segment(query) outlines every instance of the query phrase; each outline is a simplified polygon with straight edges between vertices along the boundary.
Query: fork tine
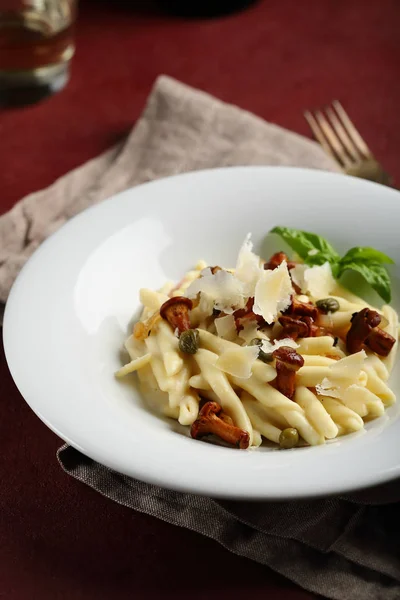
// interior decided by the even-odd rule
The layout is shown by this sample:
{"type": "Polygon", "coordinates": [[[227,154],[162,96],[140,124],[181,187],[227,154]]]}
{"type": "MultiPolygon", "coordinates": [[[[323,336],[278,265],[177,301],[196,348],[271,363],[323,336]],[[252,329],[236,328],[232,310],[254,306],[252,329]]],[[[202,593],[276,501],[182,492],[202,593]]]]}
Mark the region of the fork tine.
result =
{"type": "Polygon", "coordinates": [[[372,154],[368,147],[360,135],[345,111],[341,104],[338,100],[334,100],[332,103],[345,128],[347,132],[354,142],[360,152],[367,158],[372,157],[372,154]]]}
{"type": "Polygon", "coordinates": [[[326,153],[331,155],[334,160],[337,161],[337,158],[332,149],[326,140],[324,135],[322,131],[313,114],[309,111],[305,111],[304,116],[308,123],[316,139],[320,144],[326,153]]]}
{"type": "Polygon", "coordinates": [[[326,106],[326,113],[335,132],[338,138],[339,138],[346,150],[349,155],[354,161],[359,162],[363,158],[361,153],[358,148],[353,141],[349,136],[333,110],[330,106],[326,106]]]}
{"type": "Polygon", "coordinates": [[[351,165],[351,161],[347,154],[344,147],[329,123],[326,118],[321,111],[316,111],[315,116],[316,119],[325,136],[332,148],[337,158],[345,168],[350,167],[351,165]]]}

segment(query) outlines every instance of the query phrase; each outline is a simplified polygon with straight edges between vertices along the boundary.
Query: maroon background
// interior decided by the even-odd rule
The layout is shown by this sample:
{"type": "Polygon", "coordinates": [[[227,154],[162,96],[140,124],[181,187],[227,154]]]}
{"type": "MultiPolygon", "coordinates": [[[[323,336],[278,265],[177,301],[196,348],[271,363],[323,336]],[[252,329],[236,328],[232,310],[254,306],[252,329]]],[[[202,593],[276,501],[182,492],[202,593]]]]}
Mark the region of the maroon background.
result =
{"type": "MultiPolygon", "coordinates": [[[[9,110],[0,114],[0,212],[4,212],[25,194],[49,185],[54,179],[102,151],[132,127],[158,74],[167,73],[301,134],[309,135],[302,113],[305,108],[322,105],[337,97],[341,100],[372,149],[400,184],[400,108],[400,3],[396,0],[302,0],[263,0],[245,12],[214,21],[188,21],[116,6],[116,2],[83,1],[77,28],[77,50],[69,85],[61,94],[30,108],[9,110]]],[[[220,598],[222,589],[232,600],[249,593],[254,600],[267,597],[303,600],[314,598],[266,568],[233,555],[206,538],[118,506],[65,475],[56,464],[55,452],[60,442],[27,407],[13,385],[2,351],[0,358],[0,438],[1,442],[0,531],[0,596],[8,600],[89,599],[169,597],[178,598],[220,598]]]]}

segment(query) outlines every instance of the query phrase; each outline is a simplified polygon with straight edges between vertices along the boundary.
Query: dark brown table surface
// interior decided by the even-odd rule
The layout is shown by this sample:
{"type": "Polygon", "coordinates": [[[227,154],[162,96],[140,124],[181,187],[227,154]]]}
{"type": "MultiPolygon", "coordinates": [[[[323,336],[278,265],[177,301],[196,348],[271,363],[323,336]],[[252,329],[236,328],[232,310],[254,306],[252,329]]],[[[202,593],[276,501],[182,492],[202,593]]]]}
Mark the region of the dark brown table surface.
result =
{"type": "MultiPolygon", "coordinates": [[[[341,100],[377,157],[400,183],[400,3],[396,0],[303,0],[262,0],[243,13],[211,21],[186,21],[135,8],[133,0],[122,6],[115,2],[83,1],[77,28],[77,49],[69,85],[61,94],[34,106],[0,112],[0,212],[4,212],[26,194],[50,184],[53,180],[107,148],[129,130],[140,112],[156,75],[167,73],[301,134],[309,135],[302,113],[305,108],[323,105],[335,97],[341,100]]],[[[0,473],[0,597],[6,600],[92,600],[136,598],[238,598],[304,600],[315,598],[266,568],[230,553],[211,540],[116,505],[65,475],[57,465],[54,454],[61,441],[40,422],[23,401],[12,381],[1,349],[0,362],[0,430],[1,450],[0,473]]]]}

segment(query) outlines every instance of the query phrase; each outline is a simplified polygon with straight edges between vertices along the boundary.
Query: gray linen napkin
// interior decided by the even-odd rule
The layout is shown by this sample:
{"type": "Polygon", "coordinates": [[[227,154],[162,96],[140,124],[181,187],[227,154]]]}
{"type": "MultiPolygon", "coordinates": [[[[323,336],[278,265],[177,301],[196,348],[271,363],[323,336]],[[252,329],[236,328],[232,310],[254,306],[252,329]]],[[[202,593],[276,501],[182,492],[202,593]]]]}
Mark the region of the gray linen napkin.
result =
{"type": "Polygon", "coordinates": [[[398,600],[400,596],[400,555],[399,551],[400,521],[400,481],[346,499],[332,498],[303,501],[264,503],[223,501],[164,489],[138,481],[109,469],[83,455],[72,447],[66,445],[59,449],[57,456],[62,468],[69,474],[120,504],[154,516],[172,524],[185,527],[214,539],[230,551],[270,567],[309,591],[320,594],[334,600],[398,600]],[[370,499],[386,503],[379,506],[368,503],[370,499]]]}
{"type": "MultiPolygon", "coordinates": [[[[57,455],[62,468],[69,474],[113,500],[136,510],[147,513],[174,524],[187,527],[214,539],[231,551],[267,565],[309,590],[336,600],[394,600],[400,598],[400,561],[397,541],[400,534],[400,482],[395,483],[349,497],[286,503],[254,503],[221,501],[166,490],[140,482],[110,470],[86,457],[72,447],[62,446],[57,455]]],[[[335,166],[315,143],[168,78],[164,76],[158,79],[143,114],[127,139],[107,152],[58,180],[48,189],[29,195],[0,219],[0,301],[5,302],[12,283],[23,264],[41,242],[73,215],[117,192],[145,181],[185,171],[214,167],[249,164],[290,165],[336,170],[335,166]]]]}
{"type": "Polygon", "coordinates": [[[126,140],[91,161],[62,177],[47,189],[30,194],[17,204],[6,214],[0,217],[0,302],[5,303],[13,281],[27,259],[42,242],[70,218],[90,206],[120,191],[144,182],[182,172],[215,167],[238,165],[291,165],[332,170],[338,170],[332,160],[328,158],[317,144],[298,135],[266,122],[255,116],[238,108],[221,102],[202,92],[190,88],[166,76],[162,76],[156,81],[143,114],[126,140]]]}

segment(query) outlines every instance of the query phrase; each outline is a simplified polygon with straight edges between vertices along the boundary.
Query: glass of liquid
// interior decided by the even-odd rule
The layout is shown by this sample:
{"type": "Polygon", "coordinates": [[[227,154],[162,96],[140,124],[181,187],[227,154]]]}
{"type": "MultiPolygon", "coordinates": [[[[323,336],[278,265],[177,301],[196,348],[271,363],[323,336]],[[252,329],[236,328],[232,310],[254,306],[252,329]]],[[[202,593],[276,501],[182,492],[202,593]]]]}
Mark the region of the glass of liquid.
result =
{"type": "Polygon", "coordinates": [[[68,80],[69,64],[74,52],[73,27],[76,15],[76,0],[0,0],[0,103],[7,103],[7,99],[20,97],[20,100],[33,101],[63,88],[68,80]]]}

